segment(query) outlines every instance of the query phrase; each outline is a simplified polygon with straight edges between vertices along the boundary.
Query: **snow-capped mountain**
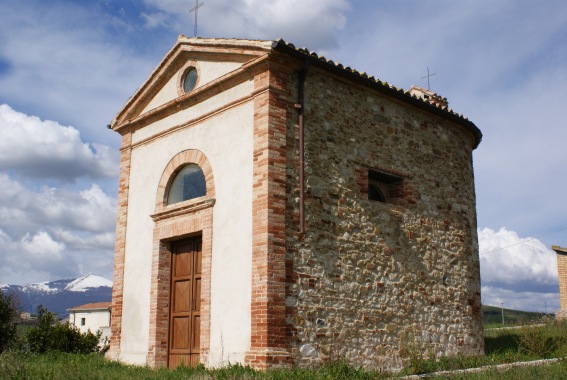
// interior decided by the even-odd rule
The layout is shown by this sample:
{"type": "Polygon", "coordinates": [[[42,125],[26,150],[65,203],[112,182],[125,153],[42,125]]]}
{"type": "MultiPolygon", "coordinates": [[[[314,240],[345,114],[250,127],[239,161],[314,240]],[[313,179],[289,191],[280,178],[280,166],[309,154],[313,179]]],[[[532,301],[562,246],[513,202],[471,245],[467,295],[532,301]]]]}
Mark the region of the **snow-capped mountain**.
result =
{"type": "Polygon", "coordinates": [[[92,288],[109,287],[111,288],[113,283],[109,280],[105,278],[98,276],[92,275],[88,275],[77,279],[69,283],[65,288],[66,291],[81,292],[85,292],[92,288]]]}
{"type": "Polygon", "coordinates": [[[38,306],[41,305],[50,311],[57,314],[62,318],[68,315],[67,309],[88,303],[110,301],[112,292],[112,281],[102,277],[93,275],[88,275],[75,279],[60,280],[30,284],[24,286],[4,284],[0,284],[0,290],[7,293],[13,293],[18,297],[22,310],[35,314],[38,306]]]}

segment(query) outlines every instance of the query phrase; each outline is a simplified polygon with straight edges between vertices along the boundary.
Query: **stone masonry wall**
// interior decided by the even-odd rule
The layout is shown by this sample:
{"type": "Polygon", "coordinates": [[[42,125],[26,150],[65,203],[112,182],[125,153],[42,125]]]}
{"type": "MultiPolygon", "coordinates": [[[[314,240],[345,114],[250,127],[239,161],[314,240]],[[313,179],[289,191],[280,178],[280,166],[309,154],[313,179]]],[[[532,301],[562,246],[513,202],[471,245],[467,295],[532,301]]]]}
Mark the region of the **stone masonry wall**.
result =
{"type": "Polygon", "coordinates": [[[304,235],[299,233],[298,140],[297,120],[288,119],[286,171],[287,191],[286,220],[286,301],[287,329],[292,354],[297,364],[304,365],[319,361],[341,359],[369,368],[398,368],[411,349],[417,348],[426,355],[481,354],[483,349],[480,303],[480,284],[472,153],[475,137],[463,127],[393,100],[360,86],[311,68],[305,84],[305,142],[306,227],[304,235]],[[368,169],[390,174],[401,179],[389,204],[368,200],[368,169]]]}

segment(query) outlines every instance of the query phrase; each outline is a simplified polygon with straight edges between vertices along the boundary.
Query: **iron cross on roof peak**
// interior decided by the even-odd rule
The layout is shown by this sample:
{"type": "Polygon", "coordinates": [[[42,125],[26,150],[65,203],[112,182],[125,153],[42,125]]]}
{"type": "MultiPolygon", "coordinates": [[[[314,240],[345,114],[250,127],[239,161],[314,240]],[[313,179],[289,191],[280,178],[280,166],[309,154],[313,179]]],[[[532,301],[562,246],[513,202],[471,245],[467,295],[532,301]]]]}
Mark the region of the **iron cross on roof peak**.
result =
{"type": "Polygon", "coordinates": [[[204,5],[204,2],[199,3],[199,0],[196,0],[195,2],[196,6],[189,10],[189,14],[190,13],[194,12],[195,14],[194,34],[195,37],[197,37],[198,29],[197,27],[198,23],[198,9],[204,5]]]}
{"type": "Polygon", "coordinates": [[[430,74],[429,68],[427,66],[427,75],[420,78],[423,79],[427,78],[428,86],[428,90],[430,90],[430,77],[434,75],[436,75],[436,73],[430,74]]]}

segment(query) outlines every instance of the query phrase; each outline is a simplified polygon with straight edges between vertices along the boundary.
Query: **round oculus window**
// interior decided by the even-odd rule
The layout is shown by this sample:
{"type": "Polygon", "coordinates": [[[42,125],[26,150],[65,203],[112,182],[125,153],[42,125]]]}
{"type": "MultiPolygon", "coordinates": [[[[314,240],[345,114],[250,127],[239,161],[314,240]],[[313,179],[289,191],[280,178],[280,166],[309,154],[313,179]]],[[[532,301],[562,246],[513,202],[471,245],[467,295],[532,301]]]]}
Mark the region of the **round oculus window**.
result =
{"type": "Polygon", "coordinates": [[[183,90],[186,94],[187,93],[193,90],[195,87],[197,79],[197,70],[193,67],[186,72],[184,77],[183,80],[183,90]]]}

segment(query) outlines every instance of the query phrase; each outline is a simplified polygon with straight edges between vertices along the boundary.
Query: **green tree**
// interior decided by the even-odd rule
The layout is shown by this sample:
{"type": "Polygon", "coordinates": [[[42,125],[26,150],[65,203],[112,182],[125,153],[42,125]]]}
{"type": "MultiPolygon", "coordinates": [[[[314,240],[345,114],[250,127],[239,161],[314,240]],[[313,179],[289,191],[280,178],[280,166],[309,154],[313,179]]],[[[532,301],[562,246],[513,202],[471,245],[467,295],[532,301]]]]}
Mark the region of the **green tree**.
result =
{"type": "Polygon", "coordinates": [[[10,294],[6,294],[0,290],[0,353],[5,350],[15,341],[17,334],[15,319],[18,313],[17,303],[14,295],[10,294]]]}
{"type": "Polygon", "coordinates": [[[85,354],[95,352],[100,352],[99,344],[101,333],[97,332],[96,334],[89,331],[85,333],[81,333],[79,329],[67,323],[56,323],[55,315],[41,305],[37,307],[38,322],[38,326],[31,329],[27,332],[27,341],[31,352],[43,353],[53,351],[85,354]]]}

